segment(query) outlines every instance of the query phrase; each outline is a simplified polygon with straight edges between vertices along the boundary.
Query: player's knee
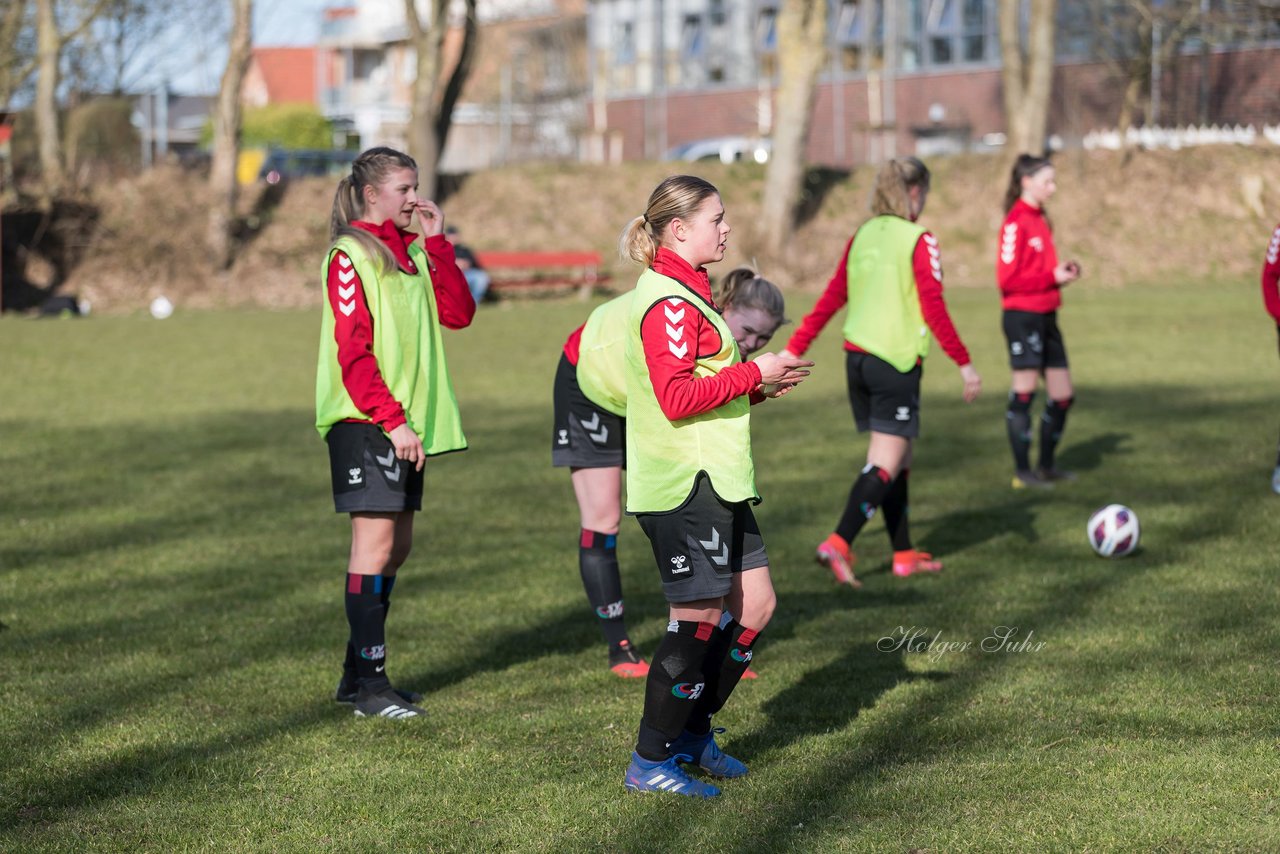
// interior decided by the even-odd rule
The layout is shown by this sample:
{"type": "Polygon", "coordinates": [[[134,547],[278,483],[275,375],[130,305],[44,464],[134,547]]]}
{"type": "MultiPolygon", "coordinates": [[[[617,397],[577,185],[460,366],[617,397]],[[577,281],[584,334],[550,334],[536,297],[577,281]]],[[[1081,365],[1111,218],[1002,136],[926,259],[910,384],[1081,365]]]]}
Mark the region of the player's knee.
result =
{"type": "Polygon", "coordinates": [[[760,591],[745,599],[742,606],[742,613],[738,618],[738,622],[742,625],[752,629],[761,630],[769,623],[775,611],[777,602],[774,590],[770,588],[766,591],[760,591]]]}

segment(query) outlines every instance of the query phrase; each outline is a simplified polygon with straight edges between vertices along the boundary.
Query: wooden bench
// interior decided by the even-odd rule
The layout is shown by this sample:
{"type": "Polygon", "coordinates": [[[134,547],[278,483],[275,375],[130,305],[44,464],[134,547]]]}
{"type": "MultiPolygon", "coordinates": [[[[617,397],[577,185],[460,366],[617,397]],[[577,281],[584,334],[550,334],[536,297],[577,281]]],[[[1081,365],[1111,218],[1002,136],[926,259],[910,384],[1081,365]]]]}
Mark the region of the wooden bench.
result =
{"type": "Polygon", "coordinates": [[[609,276],[600,272],[602,258],[599,253],[586,251],[474,251],[479,266],[491,274],[490,289],[496,292],[527,287],[577,287],[582,298],[588,298],[597,284],[607,280],[609,276]]]}

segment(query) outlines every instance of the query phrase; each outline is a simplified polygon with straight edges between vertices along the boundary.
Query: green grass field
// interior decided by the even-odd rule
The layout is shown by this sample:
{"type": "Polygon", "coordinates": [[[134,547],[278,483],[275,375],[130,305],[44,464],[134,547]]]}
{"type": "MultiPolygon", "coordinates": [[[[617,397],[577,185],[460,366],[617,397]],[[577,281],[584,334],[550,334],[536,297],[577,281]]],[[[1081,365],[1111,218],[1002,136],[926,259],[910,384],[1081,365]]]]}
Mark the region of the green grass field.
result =
{"type": "MultiPolygon", "coordinates": [[[[1078,391],[1059,462],[1082,477],[1048,495],[1012,492],[1002,413],[1007,385],[997,299],[992,290],[951,292],[953,312],[987,385],[983,399],[966,407],[955,368],[937,351],[929,360],[912,498],[915,539],[948,563],[941,576],[894,579],[879,519],[859,539],[861,592],[836,587],[811,552],[834,522],[865,449],[847,411],[838,328],[829,329],[810,352],[820,362],[806,387],[754,411],[755,460],[780,608],[757,648],[758,681],[743,683],[721,716],[722,744],[753,767],[713,802],[625,794],[620,781],[640,713],[644,685],[613,678],[577,576],[575,510],[566,472],[549,468],[550,385],[561,342],[589,308],[572,301],[485,306],[472,329],[449,336],[449,352],[472,450],[430,463],[415,552],[402,575],[389,625],[390,669],[398,683],[427,692],[428,721],[359,720],[330,700],[346,638],[341,596],[349,522],[332,512],[325,449],[311,425],[317,314],[264,312],[0,322],[0,680],[0,850],[718,851],[1276,850],[1280,845],[1277,755],[1279,500],[1268,488],[1279,422],[1275,337],[1250,280],[1072,292],[1062,317],[1078,391]],[[1141,552],[1120,562],[1095,558],[1083,535],[1088,513],[1113,500],[1133,506],[1144,524],[1141,552]],[[977,647],[1003,625],[1040,649],[983,651],[977,647]],[[913,627],[939,641],[929,652],[880,648],[913,627]]],[[[665,628],[665,608],[645,540],[634,520],[624,520],[621,553],[633,639],[648,654],[665,628]]],[[[798,318],[815,296],[791,299],[798,318]]]]}

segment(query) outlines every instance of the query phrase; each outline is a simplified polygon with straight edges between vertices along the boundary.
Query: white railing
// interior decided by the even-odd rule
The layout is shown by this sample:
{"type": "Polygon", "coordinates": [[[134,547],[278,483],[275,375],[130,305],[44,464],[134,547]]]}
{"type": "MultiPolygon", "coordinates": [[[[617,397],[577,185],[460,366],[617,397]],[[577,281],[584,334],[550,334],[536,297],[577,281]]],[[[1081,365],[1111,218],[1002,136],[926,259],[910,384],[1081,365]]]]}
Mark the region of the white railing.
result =
{"type": "Polygon", "coordinates": [[[1151,127],[1131,127],[1122,134],[1118,129],[1090,131],[1083,139],[1083,148],[1090,150],[1100,149],[1119,150],[1123,148],[1168,149],[1176,150],[1185,147],[1208,145],[1240,145],[1269,144],[1280,145],[1280,126],[1264,125],[1259,132],[1253,125],[1246,126],[1213,125],[1196,127],[1192,126],[1173,128],[1151,127]]]}

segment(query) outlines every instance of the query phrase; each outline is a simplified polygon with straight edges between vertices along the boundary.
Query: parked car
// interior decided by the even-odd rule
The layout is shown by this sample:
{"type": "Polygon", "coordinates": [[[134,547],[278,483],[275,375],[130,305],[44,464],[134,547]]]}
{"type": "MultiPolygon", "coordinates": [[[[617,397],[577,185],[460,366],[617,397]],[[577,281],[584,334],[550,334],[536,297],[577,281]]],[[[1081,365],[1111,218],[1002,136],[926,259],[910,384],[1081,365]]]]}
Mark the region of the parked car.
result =
{"type": "Polygon", "coordinates": [[[726,164],[747,160],[762,164],[768,161],[771,151],[771,141],[766,138],[739,136],[724,136],[687,142],[671,149],[668,154],[668,159],[689,161],[710,160],[717,159],[726,164]]]}

